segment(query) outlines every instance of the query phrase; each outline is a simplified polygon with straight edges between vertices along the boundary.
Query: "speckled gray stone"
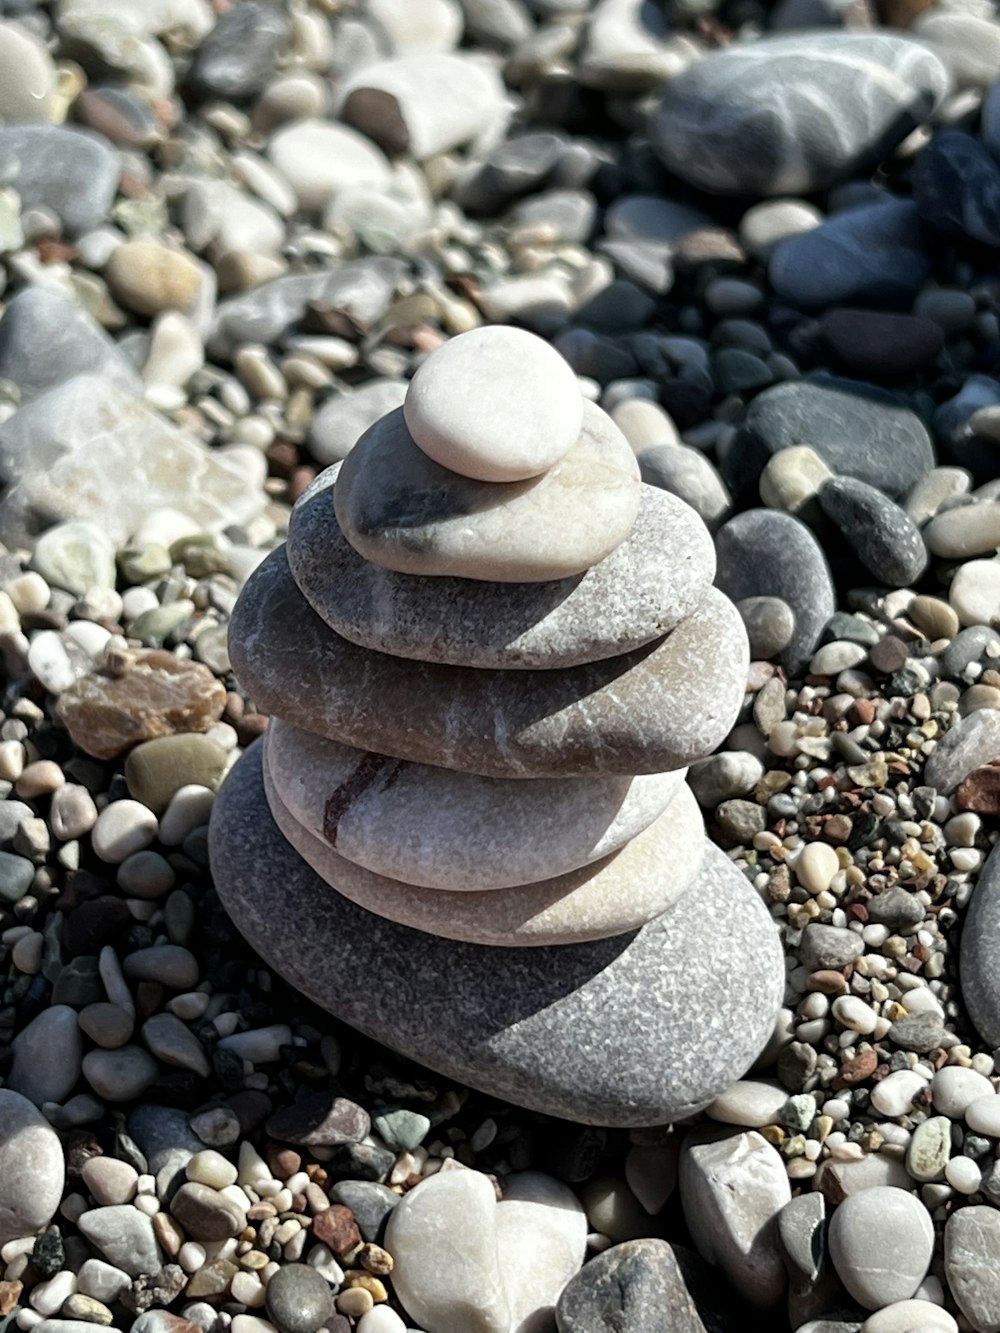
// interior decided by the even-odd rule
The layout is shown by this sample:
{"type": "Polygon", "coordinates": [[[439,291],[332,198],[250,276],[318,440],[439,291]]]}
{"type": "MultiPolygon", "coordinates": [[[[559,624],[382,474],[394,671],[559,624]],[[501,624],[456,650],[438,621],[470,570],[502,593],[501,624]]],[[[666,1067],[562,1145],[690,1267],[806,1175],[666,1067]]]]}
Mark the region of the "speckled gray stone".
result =
{"type": "MultiPolygon", "coordinates": [[[[995,848],[986,861],[980,874],[967,911],[961,939],[959,976],[962,996],[970,1018],[984,1041],[992,1048],[1000,1046],[1000,852],[995,848]]],[[[984,715],[976,712],[967,720],[984,715]]]]}
{"type": "Polygon", "coordinates": [[[829,1226],[829,1248],[834,1267],[848,1291],[865,1309],[872,1310],[912,1297],[928,1271],[934,1246],[934,1229],[929,1213],[916,1194],[891,1186],[873,1186],[850,1195],[835,1209],[829,1226]]]}
{"type": "Polygon", "coordinates": [[[979,709],[964,718],[956,720],[939,742],[928,759],[924,773],[924,781],[946,796],[954,791],[969,773],[1000,758],[1000,712],[990,709],[979,709]]]}
{"type": "Polygon", "coordinates": [[[661,444],[642,449],[637,456],[643,481],[678,497],[692,507],[710,530],[714,531],[731,513],[732,503],[728,490],[712,463],[697,449],[685,445],[661,444]]]}
{"type": "Polygon", "coordinates": [[[504,948],[564,945],[622,935],[661,915],[676,902],[697,875],[705,852],[704,830],[697,802],[685,787],[651,826],[617,852],[600,862],[544,881],[484,891],[419,887],[375,874],[344,859],[327,843],[315,837],[290,815],[268,774],[265,755],[264,781],[271,813],[286,839],[321,878],[353,903],[378,916],[436,937],[504,948]]]}
{"type": "Polygon", "coordinates": [[[275,717],[265,737],[266,766],[282,802],[294,820],[347,861],[387,878],[434,889],[491,890],[547,879],[589,865],[614,852],[660,817],[683,785],[686,769],[635,777],[524,780],[486,778],[427,765],[412,764],[344,746],[293,727],[275,717]]]}
{"type": "Polygon", "coordinates": [[[652,127],[657,150],[667,166],[692,184],[715,193],[790,194],[811,193],[864,166],[873,164],[921,122],[948,90],[949,77],[941,61],[925,47],[905,37],[886,33],[821,31],[733,44],[694,64],[669,83],[652,127]]]}
{"type": "Polygon", "coordinates": [[[62,1146],[54,1130],[32,1103],[18,1093],[5,1088],[0,1090],[0,1244],[35,1233],[48,1224],[59,1205],[65,1182],[65,1171],[62,1146]]]}
{"type": "Polygon", "coordinates": [[[650,773],[683,766],[715,749],[731,728],[744,695],[749,658],[745,630],[735,607],[714,589],[708,589],[699,609],[665,638],[621,657],[561,670],[513,673],[412,662],[356,647],[337,635],[310,608],[294,584],[283,547],[270,555],[248,581],[230,622],[230,654],[237,677],[259,708],[302,728],[348,744],[405,759],[499,777],[553,777],[602,773],[650,773]]]}
{"type": "Polygon", "coordinates": [[[549,581],[581,573],[608,555],[629,533],[637,516],[641,490],[638,465],[628,442],[604,411],[588,402],[584,404],[582,429],[576,443],[554,466],[539,476],[515,482],[484,482],[464,477],[434,462],[413,442],[400,408],[371,427],[343,462],[334,493],[335,514],[346,538],[364,558],[402,573],[451,576],[507,582],[549,581]]]}
{"type": "Polygon", "coordinates": [[[559,1333],[611,1333],[619,1329],[634,1333],[664,1333],[664,1313],[669,1310],[669,1333],[707,1333],[670,1244],[660,1239],[645,1238],[625,1242],[606,1250],[590,1260],[565,1288],[556,1307],[556,1322],[559,1333]]]}
{"type": "Polygon", "coordinates": [[[905,587],[916,583],[927,569],[929,556],[920,531],[903,509],[877,488],[852,477],[833,477],[823,483],[818,493],[819,507],[839,530],[849,548],[854,550],[865,567],[880,583],[892,587],[905,587]]]}
{"type": "Polygon", "coordinates": [[[944,1234],[944,1266],[949,1288],[962,1313],[978,1333],[1000,1328],[1000,1267],[997,1263],[997,1256],[1000,1251],[1000,1213],[993,1207],[974,1205],[958,1209],[948,1219],[944,1234]]]}
{"type": "Polygon", "coordinates": [[[794,516],[770,509],[754,509],[740,513],[721,527],[715,537],[718,565],[716,585],[734,601],[761,596],[781,599],[790,607],[794,618],[794,630],[779,660],[789,671],[799,671],[813,655],[823,628],[836,609],[834,588],[826,557],[811,531],[794,516]]]}
{"type": "Polygon", "coordinates": [[[744,1072],[769,1039],[784,989],[783,955],[773,924],[753,889],[723,854],[709,845],[700,878],[670,912],[636,933],[583,945],[507,950],[443,941],[375,917],[334,894],[295,854],[270,819],[263,790],[259,746],[234,768],[214,804],[210,841],[216,883],[226,908],[252,946],[293,985],[345,1022],[451,1078],[550,1115],[602,1125],[650,1125],[681,1117],[710,1102],[744,1072]]]}
{"type": "Polygon", "coordinates": [[[557,581],[513,585],[479,580],[400,574],[363,559],[347,541],[338,525],[330,492],[338,469],[330,468],[293,507],[287,550],[291,572],[310,605],[337,633],[362,647],[413,659],[469,666],[511,669],[564,667],[606,658],[637,648],[670,631],[697,607],[715,575],[715,552],[706,528],[691,508],[675,497],[643,485],[638,516],[630,533],[616,549],[585,573],[557,581]]]}

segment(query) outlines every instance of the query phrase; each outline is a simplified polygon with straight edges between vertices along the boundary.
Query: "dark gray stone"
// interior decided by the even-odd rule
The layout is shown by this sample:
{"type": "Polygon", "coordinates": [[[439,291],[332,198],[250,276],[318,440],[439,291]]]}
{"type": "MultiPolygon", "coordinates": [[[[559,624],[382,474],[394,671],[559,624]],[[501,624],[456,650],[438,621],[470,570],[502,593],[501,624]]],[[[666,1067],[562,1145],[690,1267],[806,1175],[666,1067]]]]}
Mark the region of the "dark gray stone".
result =
{"type": "Polygon", "coordinates": [[[399,282],[406,273],[405,261],[386,257],[370,257],[349,262],[332,271],[293,274],[281,277],[221,303],[217,309],[208,345],[211,354],[227,359],[237,344],[245,342],[276,343],[305,316],[311,303],[316,303],[348,314],[364,328],[374,324],[387,309],[399,282]]]}
{"type": "Polygon", "coordinates": [[[1000,849],[994,848],[982,869],[967,911],[962,933],[959,960],[959,973],[961,993],[970,1019],[991,1050],[1000,1045],[1000,849]]]}
{"type": "Polygon", "coordinates": [[[308,1145],[335,1146],[350,1142],[359,1142],[369,1134],[371,1126],[369,1114],[357,1104],[330,1091],[315,1091],[273,1114],[267,1122],[267,1131],[272,1138],[291,1143],[308,1145]]]}
{"type": "Polygon", "coordinates": [[[27,858],[12,853],[0,851],[0,901],[7,905],[15,903],[25,896],[31,886],[35,873],[34,863],[27,858]]]}
{"type": "Polygon", "coordinates": [[[812,657],[823,629],[836,607],[832,579],[822,549],[808,528],[793,516],[776,510],[754,509],[737,515],[721,527],[715,537],[718,565],[716,584],[735,601],[760,596],[779,598],[790,606],[795,620],[794,631],[779,660],[789,671],[797,671],[812,657]]]}
{"type": "Polygon", "coordinates": [[[389,1187],[376,1181],[362,1180],[342,1180],[329,1187],[330,1204],[339,1203],[350,1209],[365,1241],[380,1242],[387,1218],[401,1197],[389,1187]]]}
{"type": "Polygon", "coordinates": [[[334,1293],[328,1281],[311,1264],[293,1263],[280,1267],[268,1283],[266,1301],[268,1315],[283,1333],[314,1333],[318,1329],[326,1326],[334,1311],[334,1293]]]}
{"type": "Polygon", "coordinates": [[[141,378],[105,331],[86,310],[59,292],[38,286],[22,289],[7,306],[0,322],[0,377],[18,385],[22,403],[78,374],[93,374],[141,395],[143,391],[141,378]]]}
{"type": "Polygon", "coordinates": [[[877,32],[821,33],[774,37],[733,45],[696,62],[669,83],[652,126],[654,145],[667,166],[690,183],[715,193],[769,195],[811,193],[876,162],[925,119],[948,90],[949,77],[941,61],[925,47],[903,36],[877,32]]]}
{"type": "Polygon", "coordinates": [[[241,0],[240,4],[222,13],[196,52],[189,74],[191,84],[200,94],[238,102],[248,99],[263,89],[274,71],[277,58],[288,36],[289,26],[288,16],[279,5],[268,0],[241,0]]]}
{"type": "Polygon", "coordinates": [[[901,1048],[919,1053],[926,1053],[940,1046],[944,1031],[944,1026],[940,1016],[932,1011],[907,1015],[891,1025],[888,1035],[890,1041],[901,1048]]]}
{"type": "Polygon", "coordinates": [[[488,1093],[566,1119],[608,1125],[654,1125],[691,1114],[740,1077],[769,1039],[784,989],[783,954],[772,922],[754,890],[721,852],[710,846],[700,878],[671,910],[639,931],[589,944],[545,948],[499,949],[444,941],[379,919],[351,905],[315,876],[281,837],[268,811],[262,783],[260,746],[255,746],[230,774],[212,811],[211,852],[217,887],[230,916],[254,948],[294,986],[342,1020],[430,1068],[488,1093]],[[635,1040],[635,1013],[643,1014],[643,1040],[635,1040]]]}
{"type": "Polygon", "coordinates": [[[960,1310],[974,1330],[986,1330],[1000,1325],[1000,1272],[996,1260],[1000,1239],[1000,1213],[995,1208],[979,1205],[973,1205],[956,1210],[948,1219],[944,1234],[944,1271],[948,1286],[960,1310]]]}
{"type": "Polygon", "coordinates": [[[847,929],[823,924],[811,923],[804,930],[798,951],[799,963],[811,972],[828,969],[840,970],[856,959],[864,950],[864,944],[859,935],[847,929]]]}
{"type": "Polygon", "coordinates": [[[795,616],[790,606],[782,599],[769,596],[754,596],[740,600],[736,605],[747,629],[752,660],[764,660],[777,656],[787,648],[793,636],[795,627],[795,616]]]}
{"type": "Polygon", "coordinates": [[[825,376],[775,386],[758,395],[750,405],[720,469],[738,505],[754,500],[759,476],[771,456],[784,449],[806,444],[816,451],[836,474],[851,476],[879,488],[894,498],[904,494],[935,465],[934,450],[929,433],[920,418],[895,395],[862,382],[825,376]]]}
{"type": "Polygon", "coordinates": [[[978,139],[960,130],[942,130],[917,157],[912,174],[914,198],[922,216],[930,223],[950,235],[963,237],[991,246],[1000,247],[1000,166],[978,139]]]}
{"type": "Polygon", "coordinates": [[[294,584],[283,547],[270,555],[246,584],[230,623],[230,652],[235,674],[258,707],[303,729],[382,754],[497,777],[557,777],[601,772],[634,774],[680,768],[714,750],[732,726],[744,694],[749,659],[745,633],[736,609],[716,590],[707,588],[699,609],[665,637],[622,656],[570,668],[517,672],[414,662],[357,647],[335,633],[313,612],[294,584]]]}
{"type": "Polygon", "coordinates": [[[287,547],[289,567],[301,592],[320,617],[343,637],[360,646],[401,657],[466,666],[512,669],[565,667],[606,658],[637,648],[671,630],[697,607],[714,577],[715,557],[711,539],[694,512],[674,498],[644,486],[638,519],[629,536],[610,555],[581,575],[545,583],[503,584],[442,576],[400,574],[363,559],[345,538],[335,516],[332,492],[337,470],[331,467],[293,507],[287,547]]]}
{"type": "Polygon", "coordinates": [[[892,587],[907,587],[918,581],[927,568],[929,556],[920,531],[903,509],[877,488],[852,477],[835,477],[824,482],[818,493],[818,502],[823,512],[834,524],[848,545],[879,583],[892,587]]]}
{"type": "Polygon", "coordinates": [[[803,1279],[810,1282],[818,1281],[826,1267],[826,1202],[821,1192],[813,1191],[792,1198],[781,1210],[777,1219],[778,1238],[791,1279],[803,1279]]]}
{"type": "Polygon", "coordinates": [[[492,149],[478,168],[455,185],[454,194],[459,205],[469,212],[496,214],[512,201],[523,195],[540,190],[547,184],[560,160],[567,151],[568,143],[564,136],[548,130],[532,132],[506,139],[492,149]]]}
{"type": "Polygon", "coordinates": [[[637,454],[642,480],[648,485],[657,487],[683,500],[694,509],[712,532],[731,514],[732,502],[728,490],[712,463],[698,450],[689,446],[666,444],[647,447],[637,454]]]}
{"type": "Polygon", "coordinates": [[[924,920],[926,913],[924,906],[914,892],[909,891],[899,885],[893,885],[871,898],[866,904],[869,919],[872,923],[885,925],[893,932],[901,931],[910,932],[924,920]]]}
{"type": "Polygon", "coordinates": [[[846,304],[885,306],[908,305],[931,274],[934,238],[911,201],[893,199],[839,213],[813,230],[781,241],[773,252],[769,265],[770,282],[779,296],[793,305],[811,309],[846,304]]]}
{"type": "Polygon", "coordinates": [[[16,189],[24,208],[41,206],[52,210],[61,220],[64,228],[71,236],[83,233],[105,222],[114,199],[121,172],[121,160],[117,151],[105,137],[93,132],[53,125],[25,124],[0,126],[0,184],[11,185],[16,189]]]}
{"type": "Polygon", "coordinates": [[[667,1318],[670,1333],[705,1333],[705,1328],[670,1245],[661,1239],[638,1239],[625,1242],[606,1250],[584,1266],[563,1290],[556,1307],[556,1323],[559,1333],[663,1333],[667,1318]]]}

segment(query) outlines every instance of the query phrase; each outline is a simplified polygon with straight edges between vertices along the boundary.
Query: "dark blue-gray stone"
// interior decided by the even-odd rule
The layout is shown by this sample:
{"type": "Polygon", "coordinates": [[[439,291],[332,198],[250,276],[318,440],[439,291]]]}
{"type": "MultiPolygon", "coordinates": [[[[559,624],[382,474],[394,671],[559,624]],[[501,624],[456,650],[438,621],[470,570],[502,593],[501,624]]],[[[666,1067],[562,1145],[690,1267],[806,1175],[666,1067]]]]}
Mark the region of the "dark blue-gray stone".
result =
{"type": "Polygon", "coordinates": [[[714,193],[769,195],[811,193],[878,161],[930,114],[949,89],[949,76],[942,62],[929,49],[906,37],[876,32],[854,33],[825,32],[766,38],[729,46],[692,65],[669,83],[650,127],[655,147],[666,166],[691,184],[714,193]]]}
{"type": "Polygon", "coordinates": [[[0,322],[0,378],[12,381],[20,390],[22,402],[79,374],[95,374],[141,396],[143,385],[140,377],[110,337],[87,311],[62,293],[44,287],[35,286],[23,289],[8,304],[0,322]]]}
{"type": "Polygon", "coordinates": [[[996,479],[1000,457],[997,442],[976,434],[968,424],[971,416],[980,409],[1000,405],[1000,381],[984,374],[973,374],[966,379],[958,393],[938,406],[933,415],[932,422],[935,436],[943,452],[958,465],[970,470],[977,485],[996,479]]]}
{"type": "Polygon", "coordinates": [[[809,529],[798,519],[779,510],[755,509],[742,512],[723,525],[716,534],[717,572],[716,585],[734,601],[761,596],[780,598],[791,608],[795,618],[794,632],[779,661],[792,673],[802,668],[814,653],[824,626],[836,609],[834,586],[823,550],[809,529]]]}
{"type": "Polygon", "coordinates": [[[0,851],[0,902],[11,904],[18,902],[28,891],[35,876],[35,866],[29,859],[9,852],[0,851]]]}
{"type": "Polygon", "coordinates": [[[769,262],[769,281],[777,294],[792,305],[812,309],[845,304],[865,306],[907,307],[931,275],[934,237],[911,201],[889,199],[837,214],[813,230],[788,238],[777,245],[769,262]]]}
{"type": "Polygon", "coordinates": [[[268,964],[320,1006],[368,1035],[432,1069],[486,1093],[564,1119],[615,1126],[654,1125],[686,1116],[708,1103],[749,1067],[771,1035],[784,987],[783,953],[772,921],[752,886],[723,853],[710,844],[700,876],[673,908],[638,931],[581,945],[507,949],[446,941],[373,916],[342,898],[300,859],[276,829],[264,795],[259,744],[233,768],[216,801],[211,825],[211,855],[217,889],[235,925],[268,964]],[[636,1015],[642,1015],[642,1040],[636,1037],[636,1015]]]}
{"type": "Polygon", "coordinates": [[[563,1290],[555,1310],[557,1333],[610,1333],[614,1330],[625,1330],[629,1333],[662,1333],[668,1328],[671,1333],[705,1333],[705,1327],[670,1244],[663,1240],[650,1238],[627,1241],[604,1251],[584,1265],[563,1290]]]}
{"type": "Polygon", "coordinates": [[[994,848],[981,871],[968,908],[962,932],[959,959],[959,979],[962,996],[969,1016],[981,1037],[990,1049],[1000,1046],[1000,849],[994,848]]]}
{"type": "Polygon", "coordinates": [[[68,234],[75,235],[88,231],[104,222],[114,200],[121,172],[121,160],[118,152],[105,137],[95,132],[44,124],[0,125],[0,184],[14,186],[25,208],[43,206],[57,214],[68,234]]]}
{"type": "Polygon", "coordinates": [[[834,524],[849,546],[879,583],[892,587],[904,587],[915,583],[927,569],[928,552],[918,528],[902,508],[875,487],[851,477],[834,477],[824,482],[818,493],[818,502],[823,512],[834,524]]]}
{"type": "Polygon", "coordinates": [[[379,1242],[389,1215],[401,1197],[386,1185],[370,1180],[343,1180],[333,1184],[328,1191],[331,1203],[340,1203],[350,1209],[364,1239],[371,1242],[379,1242]]]}
{"type": "Polygon", "coordinates": [[[863,382],[825,376],[777,385],[760,393],[751,403],[731,445],[720,462],[720,470],[738,506],[755,501],[760,474],[771,456],[783,449],[804,444],[813,448],[836,474],[852,476],[878,487],[894,498],[904,494],[936,464],[931,436],[920,418],[895,395],[863,382]]]}
{"type": "Polygon", "coordinates": [[[914,198],[922,216],[930,223],[951,235],[965,237],[990,246],[1000,247],[1000,166],[977,138],[957,130],[944,130],[937,134],[916,160],[912,174],[914,198]]]}
{"type": "Polygon", "coordinates": [[[268,0],[242,0],[239,4],[223,12],[196,52],[189,74],[192,87],[204,95],[240,102],[261,91],[274,71],[277,58],[288,36],[289,18],[279,5],[268,0]]]}

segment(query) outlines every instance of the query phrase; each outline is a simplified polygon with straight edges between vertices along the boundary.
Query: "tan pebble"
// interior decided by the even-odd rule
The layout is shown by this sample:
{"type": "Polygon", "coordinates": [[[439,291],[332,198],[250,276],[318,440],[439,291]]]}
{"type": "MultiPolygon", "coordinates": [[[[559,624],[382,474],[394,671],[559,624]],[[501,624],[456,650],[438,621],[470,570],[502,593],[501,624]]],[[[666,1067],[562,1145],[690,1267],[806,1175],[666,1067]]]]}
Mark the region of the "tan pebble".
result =
{"type": "Polygon", "coordinates": [[[356,1286],[343,1289],[336,1297],[335,1304],[339,1313],[354,1318],[359,1318],[365,1314],[374,1307],[375,1302],[371,1293],[363,1287],[356,1286]]]}
{"type": "Polygon", "coordinates": [[[170,1215],[161,1211],[153,1215],[152,1224],[157,1240],[166,1253],[172,1258],[176,1258],[186,1238],[184,1232],[170,1215]]]}
{"type": "Polygon", "coordinates": [[[385,1276],[392,1272],[394,1260],[391,1254],[381,1246],[373,1243],[367,1243],[362,1248],[358,1256],[358,1261],[365,1270],[380,1277],[385,1276]]]}
{"type": "Polygon", "coordinates": [[[196,260],[186,252],[152,240],[126,241],[114,251],[105,273],[111,292],[115,299],[137,314],[153,317],[167,310],[177,310],[187,314],[193,313],[197,306],[204,282],[203,270],[196,260]]]}
{"type": "Polygon", "coordinates": [[[794,864],[793,869],[800,884],[811,894],[816,895],[829,889],[833,877],[841,867],[836,850],[825,842],[814,842],[806,845],[794,864]]]}

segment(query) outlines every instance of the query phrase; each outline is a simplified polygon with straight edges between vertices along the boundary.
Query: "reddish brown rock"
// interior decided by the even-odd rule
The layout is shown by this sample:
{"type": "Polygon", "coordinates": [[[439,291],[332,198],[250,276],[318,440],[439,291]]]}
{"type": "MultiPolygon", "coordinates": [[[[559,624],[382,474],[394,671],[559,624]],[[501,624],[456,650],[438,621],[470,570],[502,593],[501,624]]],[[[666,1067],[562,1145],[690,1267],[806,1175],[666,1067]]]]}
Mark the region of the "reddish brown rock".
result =
{"type": "Polygon", "coordinates": [[[351,1210],[344,1205],[336,1204],[316,1215],[313,1220],[312,1235],[315,1240],[326,1245],[335,1256],[339,1257],[352,1251],[362,1244],[362,1237],[351,1210]]]}
{"type": "Polygon", "coordinates": [[[221,716],[227,699],[224,686],[204,664],[180,660],[162,649],[114,655],[104,667],[81,678],[60,696],[57,709],[74,742],[87,753],[99,759],[111,759],[143,741],[179,733],[207,731],[221,716]]]}
{"type": "Polygon", "coordinates": [[[960,784],[955,795],[956,803],[961,810],[971,811],[981,815],[1000,816],[1000,766],[990,765],[974,769],[960,784]]]}
{"type": "Polygon", "coordinates": [[[874,1050],[867,1050],[847,1061],[842,1065],[834,1081],[834,1087],[838,1089],[855,1086],[863,1082],[874,1074],[878,1064],[878,1056],[874,1050]]]}

